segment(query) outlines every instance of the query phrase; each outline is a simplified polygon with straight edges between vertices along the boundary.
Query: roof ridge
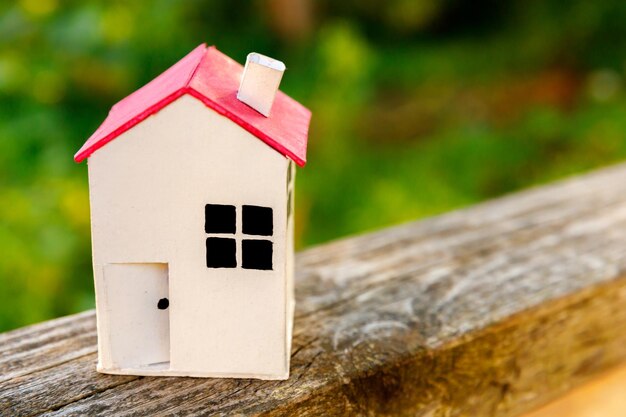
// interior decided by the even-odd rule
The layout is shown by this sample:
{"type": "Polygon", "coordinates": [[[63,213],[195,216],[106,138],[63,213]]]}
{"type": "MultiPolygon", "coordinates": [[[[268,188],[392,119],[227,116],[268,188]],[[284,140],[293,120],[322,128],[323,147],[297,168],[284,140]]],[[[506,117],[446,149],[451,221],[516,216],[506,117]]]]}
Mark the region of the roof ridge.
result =
{"type": "Polygon", "coordinates": [[[199,68],[201,63],[205,58],[209,49],[217,49],[213,45],[209,47],[206,46],[206,42],[205,44],[204,42],[194,49],[194,51],[199,48],[197,47],[203,46],[204,50],[202,58],[198,60],[198,61],[195,67],[191,72],[187,80],[184,85],[181,89],[188,88],[190,87],[190,83],[194,78],[199,68]]]}

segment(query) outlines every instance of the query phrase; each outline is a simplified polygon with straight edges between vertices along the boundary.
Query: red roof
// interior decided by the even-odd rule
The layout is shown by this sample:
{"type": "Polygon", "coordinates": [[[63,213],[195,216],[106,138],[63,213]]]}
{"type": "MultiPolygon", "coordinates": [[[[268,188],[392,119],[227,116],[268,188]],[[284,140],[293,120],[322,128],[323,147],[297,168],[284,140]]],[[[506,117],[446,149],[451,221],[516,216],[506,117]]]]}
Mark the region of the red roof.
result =
{"type": "Polygon", "coordinates": [[[112,107],[107,118],[76,154],[74,158],[76,162],[80,162],[118,136],[166,106],[184,94],[190,94],[203,102],[206,106],[227,117],[269,145],[301,166],[305,166],[308,131],[311,114],[309,110],[296,101],[279,91],[276,96],[270,117],[265,117],[236,98],[243,67],[239,64],[216,49],[202,44],[159,76],[112,107]]]}

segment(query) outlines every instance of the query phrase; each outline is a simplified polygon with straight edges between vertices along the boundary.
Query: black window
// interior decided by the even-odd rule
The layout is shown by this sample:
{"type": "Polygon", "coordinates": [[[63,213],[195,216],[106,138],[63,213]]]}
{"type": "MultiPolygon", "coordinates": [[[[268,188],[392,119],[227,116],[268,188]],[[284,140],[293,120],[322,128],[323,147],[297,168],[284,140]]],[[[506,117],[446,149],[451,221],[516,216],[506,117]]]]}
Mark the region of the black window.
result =
{"type": "Polygon", "coordinates": [[[235,239],[229,238],[222,238],[210,237],[206,239],[206,263],[208,268],[233,268],[237,266],[236,257],[236,243],[235,239]]]}
{"type": "Polygon", "coordinates": [[[271,239],[273,235],[273,208],[250,205],[243,205],[241,220],[237,220],[236,207],[231,205],[205,204],[205,232],[210,235],[206,238],[206,264],[208,268],[237,268],[237,248],[240,244],[241,256],[241,267],[245,269],[268,270],[273,270],[273,243],[271,239]],[[238,221],[242,222],[239,226],[244,236],[248,234],[249,238],[243,238],[239,235],[235,236],[238,221]],[[264,239],[253,239],[252,236],[264,236],[270,238],[264,239]],[[232,234],[232,237],[219,236],[224,234],[232,234]]]}
{"type": "Polygon", "coordinates": [[[205,233],[225,233],[234,234],[236,231],[236,210],[235,206],[227,205],[207,204],[205,207],[205,233]]]}
{"type": "Polygon", "coordinates": [[[268,270],[272,270],[273,244],[271,241],[265,240],[254,240],[244,239],[242,242],[242,268],[247,269],[268,270]]]}
{"type": "Polygon", "coordinates": [[[243,227],[242,229],[244,234],[266,236],[272,236],[273,232],[273,208],[248,205],[243,205],[243,227]]]}

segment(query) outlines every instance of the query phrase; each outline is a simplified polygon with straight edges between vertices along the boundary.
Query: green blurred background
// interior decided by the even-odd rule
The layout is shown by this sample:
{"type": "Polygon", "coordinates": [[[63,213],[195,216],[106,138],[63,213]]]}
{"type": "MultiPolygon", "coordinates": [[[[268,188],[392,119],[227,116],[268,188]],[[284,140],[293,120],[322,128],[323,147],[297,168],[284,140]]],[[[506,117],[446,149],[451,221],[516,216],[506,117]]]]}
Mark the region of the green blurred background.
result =
{"type": "Polygon", "coordinates": [[[299,171],[296,214],[298,247],[447,211],[528,186],[617,161],[626,157],[626,95],[623,87],[626,70],[626,2],[622,0],[571,1],[537,0],[390,0],[383,2],[347,0],[172,1],[11,0],[0,3],[0,331],[89,308],[94,304],[91,268],[87,175],[86,166],[73,163],[72,156],[105,117],[110,106],[166,69],[201,42],[212,44],[241,63],[252,50],[286,61],[288,68],[281,88],[313,110],[307,168],[299,171]]]}

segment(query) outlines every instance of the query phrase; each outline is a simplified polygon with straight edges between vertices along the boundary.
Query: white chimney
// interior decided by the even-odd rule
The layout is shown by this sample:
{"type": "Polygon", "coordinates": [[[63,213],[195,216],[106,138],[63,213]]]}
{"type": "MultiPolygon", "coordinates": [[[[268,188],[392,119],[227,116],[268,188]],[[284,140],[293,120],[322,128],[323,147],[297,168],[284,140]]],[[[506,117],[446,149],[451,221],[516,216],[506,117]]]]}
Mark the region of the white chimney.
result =
{"type": "Polygon", "coordinates": [[[237,98],[257,111],[267,117],[269,117],[272,105],[285,69],[284,63],[282,62],[257,53],[250,53],[248,55],[238,92],[237,98]]]}

